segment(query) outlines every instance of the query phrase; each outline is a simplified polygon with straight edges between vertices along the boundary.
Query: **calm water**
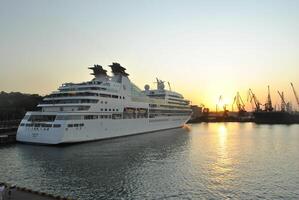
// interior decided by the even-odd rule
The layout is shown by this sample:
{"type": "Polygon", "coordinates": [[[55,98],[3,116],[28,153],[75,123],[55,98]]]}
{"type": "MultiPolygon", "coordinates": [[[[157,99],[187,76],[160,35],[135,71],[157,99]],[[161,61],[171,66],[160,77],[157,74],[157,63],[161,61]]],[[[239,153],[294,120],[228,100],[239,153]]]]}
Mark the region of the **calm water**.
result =
{"type": "Polygon", "coordinates": [[[236,123],[214,124],[201,124],[191,125],[182,129],[177,129],[110,140],[59,147],[37,146],[19,144],[0,148],[0,180],[35,189],[80,199],[230,199],[299,199],[299,126],[270,125],[240,124],[236,123]]]}

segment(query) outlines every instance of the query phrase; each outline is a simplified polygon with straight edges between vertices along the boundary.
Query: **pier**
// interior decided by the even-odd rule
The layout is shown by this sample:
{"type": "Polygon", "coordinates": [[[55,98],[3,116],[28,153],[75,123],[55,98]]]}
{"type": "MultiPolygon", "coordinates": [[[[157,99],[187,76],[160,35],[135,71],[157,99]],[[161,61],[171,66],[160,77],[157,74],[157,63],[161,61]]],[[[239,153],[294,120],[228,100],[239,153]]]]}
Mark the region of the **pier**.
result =
{"type": "Polygon", "coordinates": [[[19,124],[21,120],[7,120],[5,121],[0,121],[0,145],[3,144],[10,144],[16,142],[16,132],[19,124]]]}
{"type": "Polygon", "coordinates": [[[3,200],[71,200],[71,198],[64,197],[56,195],[57,196],[43,192],[38,191],[23,187],[13,186],[9,184],[5,183],[3,183],[5,186],[5,190],[2,195],[3,195],[3,200]]]}

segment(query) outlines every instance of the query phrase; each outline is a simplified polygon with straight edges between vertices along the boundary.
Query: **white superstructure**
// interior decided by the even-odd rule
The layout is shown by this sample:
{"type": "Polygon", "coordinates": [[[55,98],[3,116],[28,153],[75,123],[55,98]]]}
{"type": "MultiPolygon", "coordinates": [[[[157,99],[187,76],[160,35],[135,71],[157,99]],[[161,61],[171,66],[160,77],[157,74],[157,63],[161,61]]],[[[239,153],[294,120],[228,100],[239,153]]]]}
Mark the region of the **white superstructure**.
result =
{"type": "Polygon", "coordinates": [[[181,127],[190,118],[191,112],[189,101],[184,99],[183,96],[173,91],[165,90],[163,82],[157,79],[157,89],[151,91],[147,84],[143,92],[129,80],[128,75],[123,67],[116,62],[109,66],[112,68],[113,77],[109,77],[104,69],[99,65],[89,68],[93,70],[94,79],[90,81],[76,84],[72,83],[65,83],[56,91],[45,97],[38,107],[40,111],[27,112],[25,116],[21,122],[17,132],[17,141],[34,143],[49,144],[71,143],[96,140],[117,137],[172,128],[181,127]]]}

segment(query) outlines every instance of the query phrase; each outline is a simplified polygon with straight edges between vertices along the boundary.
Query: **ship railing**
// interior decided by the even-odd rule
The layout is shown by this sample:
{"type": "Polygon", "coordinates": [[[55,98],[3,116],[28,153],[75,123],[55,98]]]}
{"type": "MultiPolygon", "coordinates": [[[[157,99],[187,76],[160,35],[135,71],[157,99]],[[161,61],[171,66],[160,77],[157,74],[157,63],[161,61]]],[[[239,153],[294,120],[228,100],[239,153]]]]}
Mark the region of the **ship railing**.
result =
{"type": "Polygon", "coordinates": [[[165,102],[165,100],[154,99],[145,97],[132,97],[131,99],[133,100],[131,101],[140,102],[154,103],[157,104],[164,104],[165,102]]]}

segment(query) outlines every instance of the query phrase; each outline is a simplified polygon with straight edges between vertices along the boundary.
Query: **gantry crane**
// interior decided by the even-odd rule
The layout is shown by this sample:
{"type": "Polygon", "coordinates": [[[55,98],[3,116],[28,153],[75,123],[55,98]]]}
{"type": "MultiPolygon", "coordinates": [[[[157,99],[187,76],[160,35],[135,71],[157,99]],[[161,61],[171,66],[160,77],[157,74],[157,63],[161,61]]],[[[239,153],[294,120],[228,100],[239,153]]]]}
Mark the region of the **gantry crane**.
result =
{"type": "Polygon", "coordinates": [[[249,100],[251,104],[253,100],[255,107],[255,111],[261,111],[261,110],[260,106],[262,105],[258,100],[256,96],[252,91],[253,90],[249,89],[247,99],[248,102],[249,100]]]}

